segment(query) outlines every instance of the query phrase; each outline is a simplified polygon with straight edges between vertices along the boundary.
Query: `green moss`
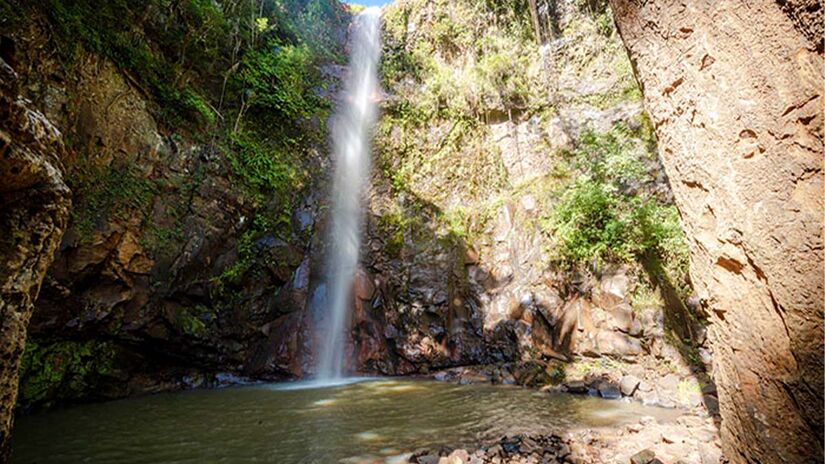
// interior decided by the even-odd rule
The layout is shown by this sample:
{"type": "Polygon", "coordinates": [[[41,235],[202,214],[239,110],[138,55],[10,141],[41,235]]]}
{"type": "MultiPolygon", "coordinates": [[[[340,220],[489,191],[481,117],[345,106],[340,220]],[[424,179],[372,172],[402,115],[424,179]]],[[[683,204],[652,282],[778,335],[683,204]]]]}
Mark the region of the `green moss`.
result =
{"type": "Polygon", "coordinates": [[[97,383],[104,378],[115,374],[116,347],[110,342],[97,340],[85,341],[76,341],[40,342],[30,339],[27,343],[21,366],[18,399],[18,407],[26,408],[43,406],[47,407],[56,401],[93,396],[97,383]]]}
{"type": "Polygon", "coordinates": [[[233,291],[241,287],[243,279],[249,274],[256,275],[262,274],[263,268],[270,264],[273,264],[272,257],[262,251],[256,243],[258,239],[268,235],[279,236],[290,232],[287,228],[288,218],[270,216],[263,212],[255,216],[250,225],[242,234],[238,242],[238,259],[224,269],[219,275],[212,279],[216,294],[221,296],[236,297],[244,296],[233,291]],[[283,220],[287,220],[287,224],[284,224],[283,220]]]}
{"type": "Polygon", "coordinates": [[[468,223],[469,217],[469,213],[465,207],[458,205],[454,205],[447,208],[441,215],[441,219],[444,223],[448,233],[452,238],[466,242],[469,240],[469,229],[470,227],[468,223]]]}
{"type": "Polygon", "coordinates": [[[396,207],[395,209],[379,217],[379,228],[386,239],[385,246],[385,250],[389,256],[398,257],[404,247],[406,235],[414,219],[409,215],[405,214],[400,208],[396,207]]]}
{"type": "Polygon", "coordinates": [[[196,305],[195,307],[183,309],[175,312],[172,322],[176,329],[182,333],[195,338],[201,338],[205,336],[208,330],[208,323],[215,319],[216,316],[213,310],[203,305],[196,305]]]}
{"type": "MultiPolygon", "coordinates": [[[[279,200],[282,206],[287,207],[293,194],[302,188],[306,173],[298,169],[299,161],[296,156],[296,151],[301,149],[298,143],[288,140],[272,141],[258,137],[256,133],[246,132],[239,132],[230,137],[230,146],[227,151],[226,155],[233,172],[241,182],[247,192],[256,203],[261,204],[274,197],[279,200]]],[[[283,212],[283,218],[288,224],[289,218],[289,212],[286,208],[283,212]]]]}
{"type": "Polygon", "coordinates": [[[148,207],[157,194],[157,187],[151,179],[145,178],[133,165],[98,165],[87,158],[82,158],[73,167],[69,175],[69,183],[75,195],[72,213],[72,225],[82,241],[91,239],[95,230],[113,217],[128,219],[136,212],[141,215],[146,215],[149,211],[148,207]]]}

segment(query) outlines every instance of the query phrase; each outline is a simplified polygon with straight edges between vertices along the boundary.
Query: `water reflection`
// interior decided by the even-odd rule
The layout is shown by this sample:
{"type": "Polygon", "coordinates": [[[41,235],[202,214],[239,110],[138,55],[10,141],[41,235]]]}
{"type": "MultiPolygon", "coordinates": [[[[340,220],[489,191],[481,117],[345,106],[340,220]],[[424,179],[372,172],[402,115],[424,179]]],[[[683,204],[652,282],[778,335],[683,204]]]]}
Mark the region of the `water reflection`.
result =
{"type": "Polygon", "coordinates": [[[297,388],[298,384],[255,386],[160,395],[73,408],[19,419],[14,437],[15,463],[34,463],[116,462],[121,463],[198,462],[266,462],[289,463],[320,462],[355,462],[368,458],[384,462],[400,459],[404,453],[426,446],[471,445],[512,433],[609,426],[630,422],[644,415],[652,415],[661,421],[673,420],[677,412],[616,401],[548,394],[520,388],[484,385],[464,386],[428,381],[404,380],[369,380],[328,388],[297,388]]]}

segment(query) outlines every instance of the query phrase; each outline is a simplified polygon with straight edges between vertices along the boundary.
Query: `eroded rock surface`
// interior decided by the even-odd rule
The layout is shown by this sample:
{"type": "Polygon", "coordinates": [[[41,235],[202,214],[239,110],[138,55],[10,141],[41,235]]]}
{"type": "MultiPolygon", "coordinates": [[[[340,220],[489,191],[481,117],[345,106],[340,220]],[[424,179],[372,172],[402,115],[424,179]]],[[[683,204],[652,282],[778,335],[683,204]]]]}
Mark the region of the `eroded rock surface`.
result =
{"type": "Polygon", "coordinates": [[[817,462],[822,460],[823,404],[823,123],[823,58],[821,44],[821,11],[816,2],[733,1],[645,2],[611,0],[611,6],[632,61],[659,139],[659,147],[691,245],[691,276],[711,319],[710,336],[714,349],[714,374],[719,387],[725,455],[734,462],[817,462]]]}
{"type": "Polygon", "coordinates": [[[28,324],[45,274],[54,257],[54,252],[66,227],[71,200],[69,190],[63,180],[61,170],[61,159],[65,152],[61,133],[40,113],[32,109],[29,102],[18,96],[16,72],[0,58],[0,232],[0,340],[0,436],[0,462],[7,462],[9,458],[10,435],[14,408],[17,397],[18,371],[26,340],[28,324]]]}

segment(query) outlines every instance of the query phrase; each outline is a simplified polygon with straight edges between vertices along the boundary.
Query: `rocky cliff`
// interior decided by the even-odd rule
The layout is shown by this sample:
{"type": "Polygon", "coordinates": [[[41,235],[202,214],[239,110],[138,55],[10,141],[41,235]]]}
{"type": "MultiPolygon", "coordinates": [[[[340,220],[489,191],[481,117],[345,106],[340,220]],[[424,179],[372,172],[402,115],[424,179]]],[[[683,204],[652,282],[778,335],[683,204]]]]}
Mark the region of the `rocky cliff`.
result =
{"type": "Polygon", "coordinates": [[[11,429],[18,388],[18,372],[27,338],[27,326],[39,294],[44,276],[52,261],[54,252],[66,227],[71,202],[69,190],[64,182],[61,169],[65,151],[60,131],[27,101],[18,95],[18,76],[10,66],[0,57],[0,187],[0,270],[0,372],[0,463],[9,461],[11,429]]]}
{"type": "MultiPolygon", "coordinates": [[[[163,9],[154,4],[101,10],[115,27],[89,20],[89,28],[76,30],[76,19],[90,14],[80,2],[74,9],[24,9],[4,37],[6,56],[25,69],[23,90],[62,130],[70,147],[64,171],[76,198],[69,227],[50,269],[30,328],[31,342],[22,368],[21,407],[30,408],[70,400],[99,399],[248,378],[296,378],[312,372],[312,325],[323,315],[327,166],[324,122],[334,102],[345,38],[344,13],[314,2],[285,15],[281,2],[265,12],[251,36],[234,37],[238,11],[163,9]],[[125,38],[145,45],[152,68],[133,67],[133,57],[117,47],[125,38]],[[178,35],[201,30],[204,38],[183,50],[161,26],[166,21],[179,27],[178,35]],[[196,57],[213,54],[228,60],[223,74],[199,67],[196,57]],[[82,34],[71,50],[55,55],[52,45],[72,31],[82,34]],[[329,27],[297,36],[293,28],[307,20],[326,21],[329,27]],[[178,89],[165,89],[156,79],[169,73],[178,89]],[[140,29],[119,29],[118,16],[137,23],[140,29]]],[[[678,222],[632,72],[606,10],[564,1],[541,16],[547,42],[537,49],[528,12],[466,1],[431,4],[403,0],[385,12],[384,113],[376,141],[376,167],[369,197],[367,238],[356,286],[349,358],[352,370],[405,375],[470,364],[507,364],[497,376],[527,383],[562,382],[566,363],[580,358],[612,359],[609,369],[587,361],[569,371],[568,381],[589,376],[594,386],[607,370],[617,385],[623,375],[647,376],[625,364],[653,354],[658,363],[684,366],[674,385],[656,392],[656,379],[638,393],[651,402],[677,403],[676,385],[685,381],[700,389],[689,366],[710,354],[691,345],[692,332],[701,346],[701,321],[690,315],[682,301],[690,294],[678,222]],[[577,233],[591,220],[604,222],[610,235],[577,233]],[[513,54],[525,65],[509,77],[507,57],[513,54]]]]}
{"type": "Polygon", "coordinates": [[[823,99],[822,8],[820,2],[788,1],[725,2],[637,2],[614,0],[611,5],[638,78],[659,139],[661,160],[665,164],[689,239],[691,251],[691,274],[708,315],[723,419],[722,430],[727,456],[734,462],[818,462],[822,460],[823,412],[823,174],[823,99]]]}
{"type": "MultiPolygon", "coordinates": [[[[720,381],[726,452],[734,461],[803,462],[822,448],[822,97],[822,27],[817,2],[764,0],[744,7],[730,2],[702,2],[685,6],[648,2],[557,1],[398,0],[383,11],[382,118],[377,128],[362,263],[356,279],[347,359],[351,370],[378,374],[436,374],[437,378],[542,385],[610,397],[631,396],[647,403],[717,410],[712,376],[720,381]]],[[[279,0],[256,2],[50,0],[37,4],[0,1],[0,57],[19,72],[14,89],[3,79],[3,153],[29,165],[2,164],[2,216],[9,254],[3,282],[3,336],[12,360],[0,379],[6,425],[16,389],[16,362],[21,365],[18,410],[251,379],[286,379],[312,375],[313,327],[324,314],[329,165],[326,126],[344,72],[349,11],[333,0],[279,0]],[[36,305],[22,362],[24,331],[32,303],[36,305]]],[[[673,458],[718,463],[721,451],[709,440],[673,458]]]]}
{"type": "MultiPolygon", "coordinates": [[[[2,56],[19,70],[19,91],[58,128],[67,148],[57,167],[75,196],[68,227],[49,269],[29,329],[30,338],[21,368],[19,408],[23,410],[70,401],[102,399],[237,380],[238,376],[280,378],[301,375],[309,341],[303,325],[310,243],[316,217],[327,195],[324,185],[327,169],[325,122],[332,105],[349,14],[338,2],[268,2],[250,16],[250,2],[228,3],[219,9],[210,2],[112,2],[84,2],[36,4],[3,3],[2,56]]],[[[53,249],[44,247],[42,259],[51,258],[53,249]]],[[[42,200],[32,193],[31,202],[46,203],[42,200]]]]}

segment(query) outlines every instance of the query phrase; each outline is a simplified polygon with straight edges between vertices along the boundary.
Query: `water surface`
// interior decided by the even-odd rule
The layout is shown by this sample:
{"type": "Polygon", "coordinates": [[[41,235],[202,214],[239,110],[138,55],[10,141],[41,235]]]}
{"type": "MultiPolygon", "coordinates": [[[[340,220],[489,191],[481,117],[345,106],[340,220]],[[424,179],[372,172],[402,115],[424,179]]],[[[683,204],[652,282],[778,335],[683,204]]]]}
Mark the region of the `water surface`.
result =
{"type": "Polygon", "coordinates": [[[460,385],[424,380],[373,380],[327,388],[301,388],[300,384],[262,385],[164,394],[76,407],[17,419],[13,440],[15,463],[223,463],[250,462],[287,463],[393,462],[392,457],[420,448],[447,445],[470,445],[499,438],[505,434],[620,425],[650,414],[661,421],[674,420],[678,412],[631,403],[540,392],[516,387],[484,385],[460,385]]]}

